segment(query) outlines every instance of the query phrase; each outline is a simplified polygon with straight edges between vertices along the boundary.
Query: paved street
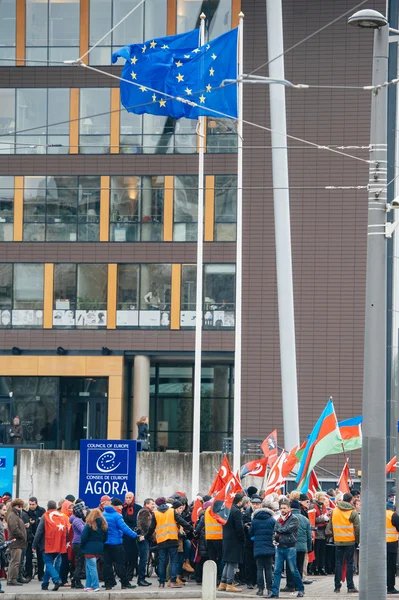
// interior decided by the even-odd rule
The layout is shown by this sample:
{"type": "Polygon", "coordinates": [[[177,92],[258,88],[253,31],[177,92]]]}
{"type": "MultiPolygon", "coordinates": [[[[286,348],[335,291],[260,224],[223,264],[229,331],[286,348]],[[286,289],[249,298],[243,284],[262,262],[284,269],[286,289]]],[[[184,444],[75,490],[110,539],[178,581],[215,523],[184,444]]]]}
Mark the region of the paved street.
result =
{"type": "MultiPolygon", "coordinates": [[[[1,585],[6,593],[0,597],[5,600],[25,600],[34,596],[51,600],[55,597],[59,600],[75,600],[85,598],[91,599],[97,597],[105,599],[117,597],[119,600],[131,598],[139,600],[145,599],[172,598],[177,597],[181,600],[201,597],[201,587],[194,582],[188,582],[184,588],[171,590],[167,588],[160,590],[155,577],[152,578],[153,585],[149,588],[136,588],[132,590],[122,590],[118,588],[111,592],[88,593],[81,590],[72,590],[68,588],[62,588],[57,592],[43,592],[40,587],[40,583],[36,580],[19,588],[10,588],[3,580],[1,585]]],[[[313,577],[313,584],[305,587],[305,596],[310,600],[322,600],[340,597],[347,597],[346,586],[342,587],[340,596],[333,593],[333,576],[313,577]]],[[[229,594],[221,592],[217,594],[220,599],[224,597],[234,597],[257,598],[255,590],[251,591],[244,588],[243,594],[229,594]]],[[[290,600],[296,597],[296,593],[282,593],[279,598],[290,600]]],[[[358,585],[358,577],[355,577],[355,584],[358,585]]],[[[350,595],[349,597],[358,598],[358,595],[350,595]]]]}

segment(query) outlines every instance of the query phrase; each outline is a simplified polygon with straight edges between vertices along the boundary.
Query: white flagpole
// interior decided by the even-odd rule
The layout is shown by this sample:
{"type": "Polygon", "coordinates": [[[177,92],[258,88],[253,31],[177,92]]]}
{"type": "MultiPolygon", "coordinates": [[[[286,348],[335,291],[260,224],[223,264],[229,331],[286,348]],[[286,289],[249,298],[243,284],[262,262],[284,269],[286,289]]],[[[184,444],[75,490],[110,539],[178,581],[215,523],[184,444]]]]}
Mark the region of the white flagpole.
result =
{"type": "Polygon", "coordinates": [[[236,307],[235,316],[235,350],[234,373],[234,403],[233,436],[233,472],[236,473],[240,468],[241,444],[241,375],[242,363],[241,359],[242,351],[242,195],[243,163],[243,84],[242,80],[243,72],[243,24],[244,14],[240,11],[239,16],[238,57],[238,118],[237,131],[238,141],[237,164],[237,213],[236,258],[236,294],[235,303],[236,307]]]}
{"type": "MultiPolygon", "coordinates": [[[[192,459],[192,492],[191,496],[194,500],[199,491],[200,444],[201,416],[201,358],[202,336],[202,317],[203,287],[203,247],[204,225],[204,163],[205,117],[199,117],[199,124],[198,131],[199,143],[198,192],[197,256],[196,299],[195,353],[194,376],[193,417],[193,436],[192,459]]],[[[201,21],[200,32],[200,46],[204,45],[205,39],[205,20],[206,16],[203,12],[200,16],[201,21]]]]}

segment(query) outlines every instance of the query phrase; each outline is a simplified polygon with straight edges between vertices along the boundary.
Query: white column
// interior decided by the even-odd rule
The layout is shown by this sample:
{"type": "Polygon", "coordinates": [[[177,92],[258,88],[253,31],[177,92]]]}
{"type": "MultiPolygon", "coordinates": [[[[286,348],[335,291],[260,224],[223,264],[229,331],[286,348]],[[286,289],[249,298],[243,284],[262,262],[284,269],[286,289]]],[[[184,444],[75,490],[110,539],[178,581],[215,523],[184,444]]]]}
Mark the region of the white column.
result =
{"type": "Polygon", "coordinates": [[[133,438],[136,439],[137,435],[137,426],[136,424],[142,416],[149,416],[150,400],[150,357],[142,355],[137,355],[134,359],[133,388],[133,399],[132,426],[133,438]]]}

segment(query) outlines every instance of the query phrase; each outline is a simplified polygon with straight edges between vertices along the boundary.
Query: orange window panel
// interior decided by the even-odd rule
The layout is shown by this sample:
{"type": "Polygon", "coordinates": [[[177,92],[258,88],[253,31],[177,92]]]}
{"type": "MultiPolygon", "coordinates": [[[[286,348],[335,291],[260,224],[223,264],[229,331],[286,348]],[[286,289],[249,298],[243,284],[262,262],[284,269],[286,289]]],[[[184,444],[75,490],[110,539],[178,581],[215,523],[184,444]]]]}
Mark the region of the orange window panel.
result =
{"type": "Polygon", "coordinates": [[[24,183],[24,177],[20,176],[16,176],[14,179],[14,212],[13,235],[13,241],[23,241],[23,213],[24,183]]]}
{"type": "Polygon", "coordinates": [[[120,88],[111,88],[111,103],[110,126],[110,154],[119,154],[120,138],[120,88]]]}
{"type": "Polygon", "coordinates": [[[206,176],[205,181],[205,201],[204,224],[204,242],[210,242],[214,241],[214,226],[215,218],[214,220],[215,202],[215,192],[214,188],[215,184],[215,176],[206,176]]]}
{"type": "Polygon", "coordinates": [[[107,329],[116,329],[116,318],[117,296],[117,264],[108,264],[108,279],[107,314],[107,329]]]}
{"type": "MultiPolygon", "coordinates": [[[[89,0],[80,0],[80,57],[87,52],[89,48],[89,0]]],[[[82,59],[83,64],[88,64],[88,55],[82,59]]]]}
{"type": "Polygon", "coordinates": [[[79,121],[77,120],[79,117],[79,88],[70,88],[70,127],[69,131],[70,137],[70,154],[79,154],[79,121]]]}
{"type": "Polygon", "coordinates": [[[51,329],[53,326],[53,298],[54,276],[54,264],[44,264],[44,304],[43,321],[43,325],[44,329],[51,329]]]}
{"type": "Polygon", "coordinates": [[[26,39],[25,35],[26,29],[26,4],[25,0],[17,0],[16,3],[16,58],[22,59],[16,62],[16,66],[25,66],[25,60],[24,62],[26,51],[26,39]]]}
{"type": "Polygon", "coordinates": [[[177,0],[167,0],[167,34],[168,36],[176,34],[177,16],[177,0]]]}

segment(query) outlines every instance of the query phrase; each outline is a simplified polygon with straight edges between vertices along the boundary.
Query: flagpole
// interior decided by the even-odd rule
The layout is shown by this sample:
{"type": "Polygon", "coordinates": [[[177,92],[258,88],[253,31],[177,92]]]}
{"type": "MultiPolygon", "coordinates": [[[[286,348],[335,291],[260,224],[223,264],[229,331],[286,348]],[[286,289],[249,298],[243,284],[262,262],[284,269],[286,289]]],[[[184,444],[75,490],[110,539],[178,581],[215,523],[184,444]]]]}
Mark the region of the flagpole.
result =
{"type": "Polygon", "coordinates": [[[233,452],[233,472],[237,472],[240,468],[241,446],[241,389],[242,353],[242,192],[243,170],[243,84],[242,80],[243,72],[243,24],[244,14],[239,12],[238,65],[238,112],[237,135],[238,139],[237,144],[237,207],[236,264],[235,333],[234,387],[233,452]]]}
{"type": "MultiPolygon", "coordinates": [[[[196,300],[195,352],[194,377],[193,416],[193,436],[192,459],[192,498],[195,498],[199,491],[200,447],[201,413],[201,358],[202,336],[202,316],[203,286],[203,243],[204,221],[204,144],[205,134],[204,127],[205,117],[199,117],[198,130],[198,155],[199,159],[198,174],[198,197],[197,252],[196,300]]],[[[200,46],[204,45],[205,37],[205,14],[201,13],[200,17],[201,21],[200,30],[200,46]]]]}

